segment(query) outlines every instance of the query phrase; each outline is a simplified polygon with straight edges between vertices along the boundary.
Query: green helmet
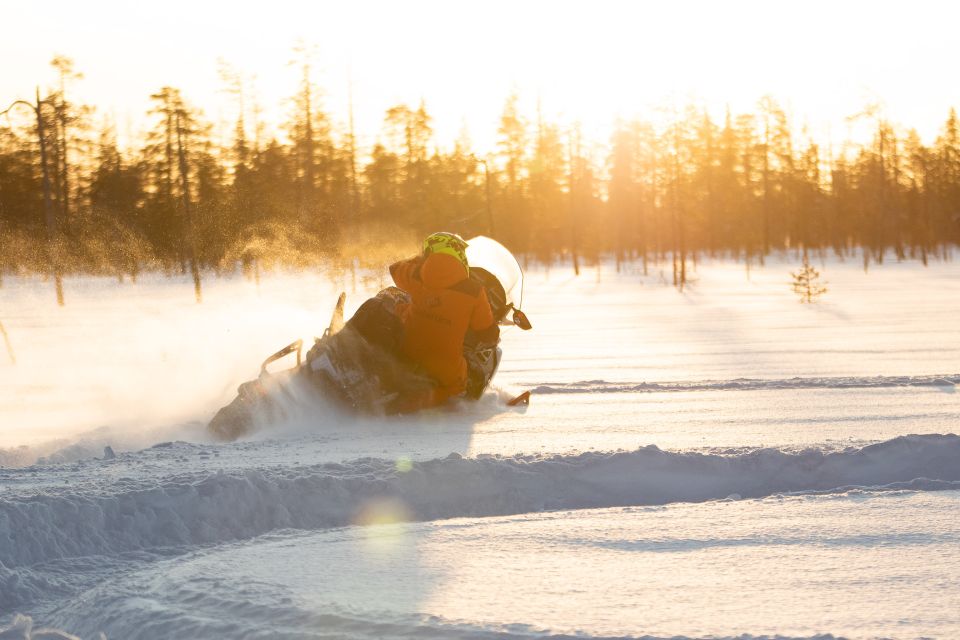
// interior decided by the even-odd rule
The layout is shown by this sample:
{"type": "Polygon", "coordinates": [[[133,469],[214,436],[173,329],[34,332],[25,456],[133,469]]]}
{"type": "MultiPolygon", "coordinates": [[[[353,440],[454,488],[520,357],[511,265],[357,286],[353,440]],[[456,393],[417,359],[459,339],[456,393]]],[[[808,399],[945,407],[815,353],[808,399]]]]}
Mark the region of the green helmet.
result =
{"type": "Polygon", "coordinates": [[[466,254],[467,244],[465,240],[457,234],[448,232],[437,232],[430,235],[425,239],[423,247],[424,255],[439,254],[446,254],[455,258],[465,267],[468,277],[470,272],[469,266],[466,254]]]}

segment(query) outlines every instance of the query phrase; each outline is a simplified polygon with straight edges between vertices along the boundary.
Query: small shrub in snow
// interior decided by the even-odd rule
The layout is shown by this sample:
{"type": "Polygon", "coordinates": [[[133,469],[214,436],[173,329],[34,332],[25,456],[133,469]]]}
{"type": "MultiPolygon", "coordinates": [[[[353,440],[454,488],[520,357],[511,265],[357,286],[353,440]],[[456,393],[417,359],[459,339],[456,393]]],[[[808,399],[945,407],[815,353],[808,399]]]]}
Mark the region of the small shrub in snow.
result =
{"type": "Polygon", "coordinates": [[[820,273],[813,267],[809,263],[806,253],[803,258],[803,263],[799,271],[791,272],[792,280],[791,286],[793,290],[800,298],[800,303],[812,303],[817,301],[820,296],[827,292],[826,282],[820,284],[820,273]]]}

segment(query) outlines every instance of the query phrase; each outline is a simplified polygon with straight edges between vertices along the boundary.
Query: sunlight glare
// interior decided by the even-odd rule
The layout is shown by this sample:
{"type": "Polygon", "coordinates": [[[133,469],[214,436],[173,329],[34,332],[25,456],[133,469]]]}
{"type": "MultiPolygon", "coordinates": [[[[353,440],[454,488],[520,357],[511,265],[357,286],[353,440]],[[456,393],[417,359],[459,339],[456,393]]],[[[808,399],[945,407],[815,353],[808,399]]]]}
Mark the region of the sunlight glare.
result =
{"type": "Polygon", "coordinates": [[[229,63],[245,77],[272,135],[281,135],[297,79],[292,49],[298,41],[316,45],[315,80],[324,92],[322,102],[340,131],[346,129],[351,101],[361,147],[368,148],[378,140],[385,110],[394,104],[426,102],[439,145],[449,147],[465,128],[480,152],[494,149],[499,115],[510,92],[518,92],[525,117],[535,121],[539,103],[544,116],[570,124],[580,122],[587,136],[603,142],[617,117],[652,117],[656,111],[693,101],[721,118],[728,105],[734,111],[751,110],[762,95],[771,94],[818,136],[844,137],[845,118],[871,102],[882,102],[891,119],[915,127],[929,141],[960,94],[954,83],[941,82],[950,61],[937,48],[955,22],[958,6],[916,2],[908,15],[891,2],[702,2],[523,2],[451,3],[438,1],[327,3],[287,0],[270,4],[170,1],[168,11],[158,13],[149,6],[111,1],[91,6],[62,2],[52,15],[24,2],[6,8],[17,27],[0,45],[0,54],[22,62],[5,70],[0,92],[8,97],[29,95],[37,81],[54,80],[47,63],[56,52],[73,57],[84,76],[75,89],[82,99],[98,106],[100,115],[114,119],[128,144],[139,140],[149,95],[165,84],[180,87],[191,102],[202,107],[226,137],[236,109],[218,74],[218,59],[229,63]],[[873,34],[896,32],[898,47],[882,47],[873,34]]]}

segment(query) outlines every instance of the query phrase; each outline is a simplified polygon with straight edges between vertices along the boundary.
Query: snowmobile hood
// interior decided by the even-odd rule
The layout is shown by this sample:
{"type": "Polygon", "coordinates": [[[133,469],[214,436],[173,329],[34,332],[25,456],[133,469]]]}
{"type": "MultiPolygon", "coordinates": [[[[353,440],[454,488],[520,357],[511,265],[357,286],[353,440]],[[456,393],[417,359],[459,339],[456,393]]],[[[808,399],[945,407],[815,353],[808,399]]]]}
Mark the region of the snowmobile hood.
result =
{"type": "Polygon", "coordinates": [[[424,285],[431,289],[446,289],[465,279],[463,264],[451,255],[436,253],[426,257],[420,269],[420,278],[424,285]]]}

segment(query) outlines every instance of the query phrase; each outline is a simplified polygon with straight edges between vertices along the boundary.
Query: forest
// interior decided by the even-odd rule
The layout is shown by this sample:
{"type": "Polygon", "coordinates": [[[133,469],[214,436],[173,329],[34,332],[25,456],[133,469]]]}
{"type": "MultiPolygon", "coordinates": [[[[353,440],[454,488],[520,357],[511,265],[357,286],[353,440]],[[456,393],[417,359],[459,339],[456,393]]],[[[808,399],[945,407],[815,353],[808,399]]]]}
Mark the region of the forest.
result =
{"type": "Polygon", "coordinates": [[[70,59],[59,55],[51,61],[53,82],[30,96],[5,96],[0,113],[0,275],[38,273],[54,277],[61,301],[63,275],[90,274],[135,278],[144,271],[191,274],[200,300],[202,273],[243,271],[253,277],[278,266],[300,267],[340,261],[362,266],[382,266],[381,248],[391,239],[409,243],[432,230],[491,235],[528,260],[549,261],[562,257],[576,270],[606,254],[616,259],[672,263],[673,283],[681,287],[688,277],[688,264],[699,256],[729,256],[762,264],[767,256],[785,250],[856,255],[867,263],[911,257],[924,261],[945,257],[960,238],[960,124],[951,108],[934,143],[924,145],[916,131],[892,124],[875,105],[852,117],[871,127],[867,143],[824,144],[796,125],[773,97],[763,96],[749,113],[727,113],[719,121],[695,105],[673,108],[666,118],[619,120],[609,141],[586,140],[578,124],[549,122],[539,114],[520,113],[518,95],[507,96],[500,115],[496,151],[479,158],[465,136],[447,149],[435,143],[427,104],[397,104],[386,109],[381,133],[371,148],[359,149],[352,122],[337,124],[322,106],[322,89],[313,81],[311,63],[304,57],[287,106],[288,119],[276,135],[270,137],[239,74],[224,70],[222,79],[234,106],[232,135],[225,143],[213,135],[213,124],[175,87],[161,87],[152,95],[140,144],[119,147],[116,124],[98,116],[95,106],[74,102],[71,90],[83,78],[70,59]]]}

